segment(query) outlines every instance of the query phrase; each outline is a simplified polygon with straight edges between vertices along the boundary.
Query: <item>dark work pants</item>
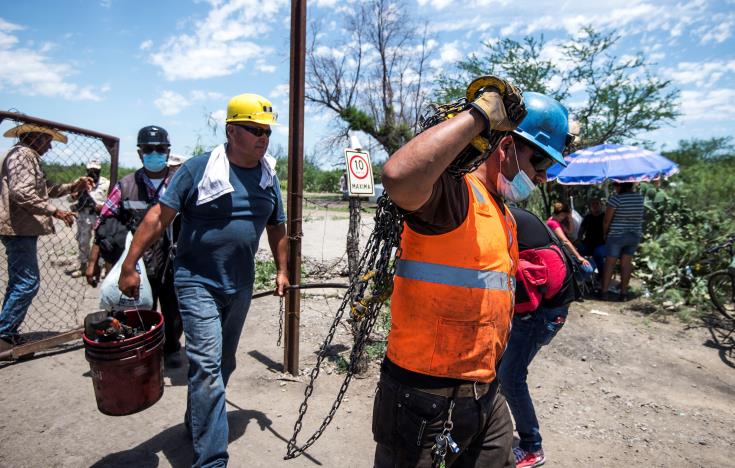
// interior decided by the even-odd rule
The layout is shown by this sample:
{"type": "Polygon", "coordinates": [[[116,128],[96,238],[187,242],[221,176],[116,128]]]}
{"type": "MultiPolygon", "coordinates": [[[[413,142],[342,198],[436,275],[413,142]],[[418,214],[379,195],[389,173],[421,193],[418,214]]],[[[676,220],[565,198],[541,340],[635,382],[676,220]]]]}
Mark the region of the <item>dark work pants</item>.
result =
{"type": "Polygon", "coordinates": [[[180,339],[183,333],[183,327],[176,295],[173,283],[173,271],[168,271],[163,279],[160,277],[149,277],[153,298],[154,304],[158,303],[158,307],[164,318],[164,328],[165,338],[164,353],[168,354],[180,350],[180,339]]]}
{"type": "MultiPolygon", "coordinates": [[[[383,372],[380,378],[374,402],[372,426],[374,439],[377,443],[374,462],[374,468],[431,467],[433,456],[431,452],[437,435],[441,433],[447,416],[450,398],[433,395],[399,383],[383,372]]],[[[512,453],[513,429],[509,411],[503,396],[496,392],[489,392],[478,400],[473,397],[456,398],[452,416],[453,426],[451,435],[461,450],[457,455],[449,451],[445,459],[447,467],[463,468],[468,467],[515,467],[514,458],[512,453]]]]}

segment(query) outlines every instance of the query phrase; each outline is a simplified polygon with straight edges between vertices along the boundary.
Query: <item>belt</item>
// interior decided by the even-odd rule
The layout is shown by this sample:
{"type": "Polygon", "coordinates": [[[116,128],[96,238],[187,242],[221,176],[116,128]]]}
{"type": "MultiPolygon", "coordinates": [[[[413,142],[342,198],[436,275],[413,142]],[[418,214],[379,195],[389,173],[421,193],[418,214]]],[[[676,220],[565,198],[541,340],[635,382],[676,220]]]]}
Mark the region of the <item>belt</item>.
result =
{"type": "Polygon", "coordinates": [[[498,382],[497,378],[495,380],[489,383],[475,382],[468,382],[468,383],[455,386],[439,388],[417,388],[419,391],[430,394],[450,398],[464,398],[471,397],[477,400],[483,397],[489,393],[495,393],[498,388],[498,382]]]}

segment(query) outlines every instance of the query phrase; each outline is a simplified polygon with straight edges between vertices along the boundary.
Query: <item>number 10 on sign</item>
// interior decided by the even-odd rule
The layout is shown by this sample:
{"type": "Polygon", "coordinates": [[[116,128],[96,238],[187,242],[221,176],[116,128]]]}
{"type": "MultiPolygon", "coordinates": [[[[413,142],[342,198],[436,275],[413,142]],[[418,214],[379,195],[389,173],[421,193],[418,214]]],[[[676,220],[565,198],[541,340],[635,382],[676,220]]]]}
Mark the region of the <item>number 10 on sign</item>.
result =
{"type": "Polygon", "coordinates": [[[345,149],[345,156],[347,169],[349,196],[369,196],[374,194],[374,189],[372,168],[368,152],[345,149]]]}

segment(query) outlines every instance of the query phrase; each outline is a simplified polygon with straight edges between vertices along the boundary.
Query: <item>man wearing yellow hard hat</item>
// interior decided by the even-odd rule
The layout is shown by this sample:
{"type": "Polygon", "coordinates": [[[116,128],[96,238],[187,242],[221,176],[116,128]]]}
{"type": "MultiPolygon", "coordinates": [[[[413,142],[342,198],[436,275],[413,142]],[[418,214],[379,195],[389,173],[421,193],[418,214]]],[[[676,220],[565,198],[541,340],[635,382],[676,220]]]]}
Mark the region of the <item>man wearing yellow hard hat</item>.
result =
{"type": "Polygon", "coordinates": [[[40,277],[37,255],[38,236],[55,233],[53,218],[57,218],[70,227],[76,218],[74,213],[57,208],[49,201],[49,197],[59,197],[72,193],[79,193],[89,190],[93,183],[90,177],[81,177],[71,184],[49,184],[40,165],[40,158],[52,148],[52,141],[66,143],[68,137],[57,131],[46,127],[25,123],[6,131],[4,137],[18,137],[18,142],[10,148],[5,155],[0,156],[0,239],[5,248],[8,265],[8,282],[0,315],[0,351],[6,350],[23,341],[18,331],[40,286],[40,277]]]}
{"type": "Polygon", "coordinates": [[[265,229],[276,264],[276,294],[281,295],[288,284],[285,219],[274,159],[266,154],[272,126],[276,125],[277,116],[269,99],[253,94],[242,94],[232,98],[228,104],[226,124],[226,142],[206,154],[193,157],[182,164],[160,202],[150,210],[136,232],[129,252],[122,266],[119,287],[127,296],[137,296],[140,280],[134,265],[150,243],[158,237],[179,212],[182,220],[174,267],[174,280],[186,337],[186,349],[189,360],[188,404],[185,422],[194,443],[194,466],[224,466],[227,462],[228,425],[226,416],[225,387],[236,365],[235,354],[252,295],[255,255],[261,235],[265,229]]]}

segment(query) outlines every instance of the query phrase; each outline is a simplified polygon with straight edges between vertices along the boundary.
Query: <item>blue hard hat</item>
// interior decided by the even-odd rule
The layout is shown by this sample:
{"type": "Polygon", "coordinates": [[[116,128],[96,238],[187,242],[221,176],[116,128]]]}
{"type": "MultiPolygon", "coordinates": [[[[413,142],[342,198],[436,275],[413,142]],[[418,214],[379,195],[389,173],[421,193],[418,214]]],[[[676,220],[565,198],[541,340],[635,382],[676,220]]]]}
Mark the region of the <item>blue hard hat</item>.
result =
{"type": "Polygon", "coordinates": [[[569,130],[568,117],[568,110],[560,103],[551,97],[535,92],[523,92],[524,102],[528,113],[513,133],[521,137],[562,165],[566,166],[562,153],[566,145],[569,130]]]}

